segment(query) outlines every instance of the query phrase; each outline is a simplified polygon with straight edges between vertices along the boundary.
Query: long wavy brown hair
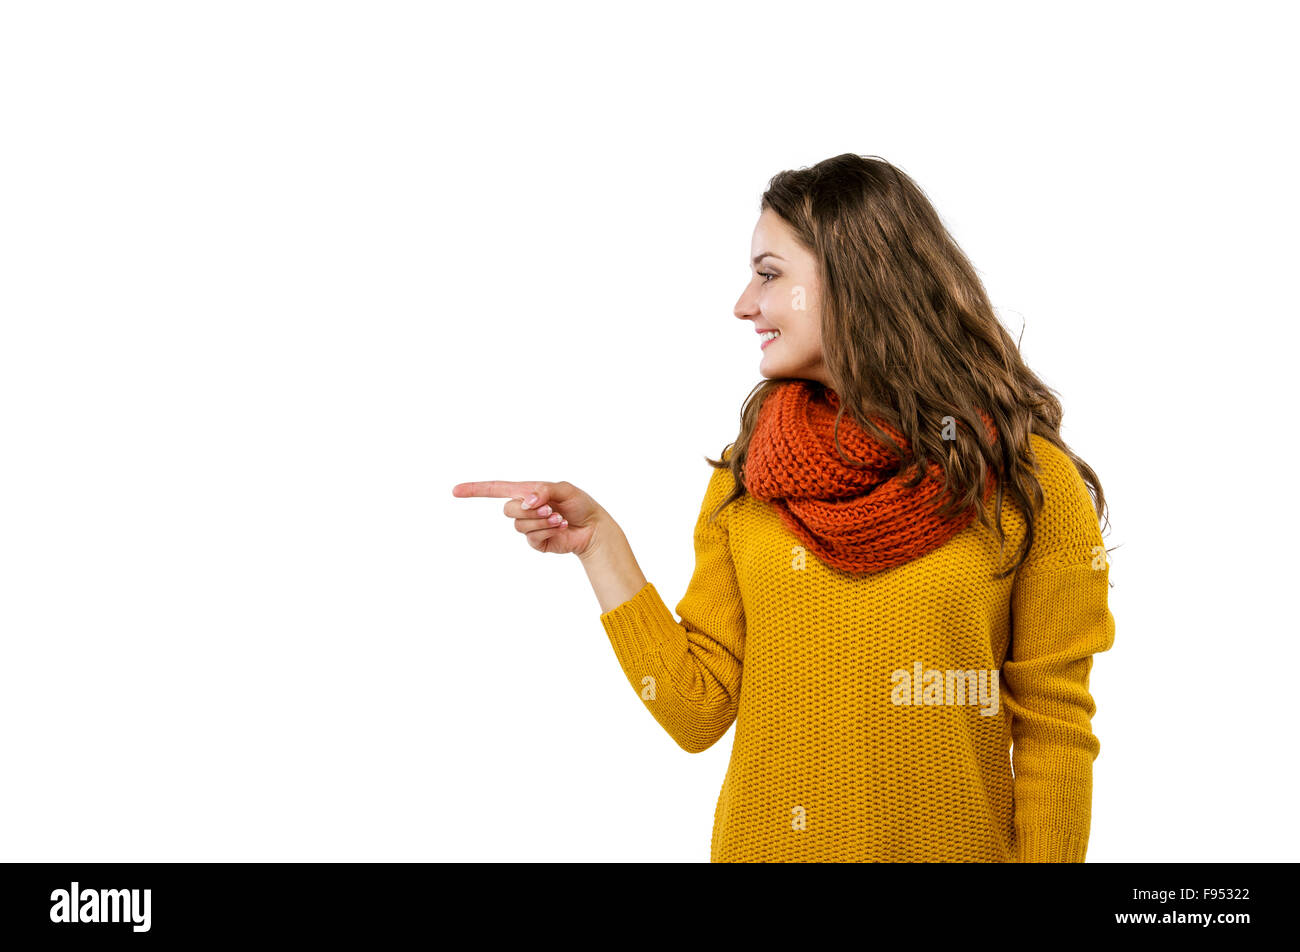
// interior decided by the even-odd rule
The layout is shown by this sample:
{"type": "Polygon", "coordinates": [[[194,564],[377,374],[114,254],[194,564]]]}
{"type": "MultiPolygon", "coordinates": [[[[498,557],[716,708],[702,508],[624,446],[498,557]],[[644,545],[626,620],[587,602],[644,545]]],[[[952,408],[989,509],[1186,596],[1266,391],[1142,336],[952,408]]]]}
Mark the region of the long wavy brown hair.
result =
{"type": "MultiPolygon", "coordinates": [[[[906,453],[871,418],[882,418],[908,438],[916,471],[905,484],[914,486],[924,478],[931,460],[941,464],[949,497],[940,511],[944,516],[972,508],[983,526],[991,526],[982,502],[990,470],[996,475],[997,532],[1005,549],[1002,503],[1006,491],[1024,514],[1027,531],[1015,563],[995,577],[1007,578],[1026,560],[1033,542],[1035,519],[1044,501],[1028,436],[1033,431],[1057,446],[1069,457],[1088,486],[1099,518],[1108,521],[1104,492],[1094,471],[1063,442],[1059,430],[1063,412],[1055,393],[1025,365],[1018,348],[997,317],[978,275],[917,183],[880,157],[845,153],[804,169],[783,171],[772,178],[759,206],[779,216],[819,264],[823,361],[840,403],[834,429],[840,457],[852,463],[839,443],[839,423],[845,413],[894,452],[902,469],[906,453]],[[951,415],[964,437],[946,440],[938,422],[951,415]],[[982,409],[994,420],[999,438],[993,445],[978,414],[982,409]]],[[[705,458],[715,468],[730,467],[736,487],[709,518],[746,493],[742,472],[763,401],[784,379],[760,381],[743,402],[739,435],[718,460],[705,458]]]]}

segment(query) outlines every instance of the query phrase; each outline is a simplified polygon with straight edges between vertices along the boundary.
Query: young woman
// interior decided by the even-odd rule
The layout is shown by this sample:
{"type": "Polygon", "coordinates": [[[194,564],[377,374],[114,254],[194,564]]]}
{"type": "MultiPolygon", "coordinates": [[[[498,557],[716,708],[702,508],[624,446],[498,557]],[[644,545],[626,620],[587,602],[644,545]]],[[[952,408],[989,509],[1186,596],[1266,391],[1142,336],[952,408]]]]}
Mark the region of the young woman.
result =
{"type": "Polygon", "coordinates": [[[1061,403],[1020,357],[972,267],[917,184],[887,161],[847,153],[771,179],[750,248],[754,273],[734,309],[761,337],[763,377],[744,403],[740,433],[715,461],[694,531],[696,570],[674,616],[641,571],[618,523],[587,494],[569,483],[460,483],[453,495],[510,497],[504,510],[536,550],[579,555],[601,605],[601,622],[634,691],[672,738],[687,751],[705,751],[736,722],[733,753],[715,810],[712,861],[1084,861],[1090,829],[1092,765],[1099,751],[1088,684],[1093,654],[1113,645],[1114,621],[1107,607],[1108,565],[1100,528],[1106,505],[1097,476],[1061,441],[1061,403]]]}

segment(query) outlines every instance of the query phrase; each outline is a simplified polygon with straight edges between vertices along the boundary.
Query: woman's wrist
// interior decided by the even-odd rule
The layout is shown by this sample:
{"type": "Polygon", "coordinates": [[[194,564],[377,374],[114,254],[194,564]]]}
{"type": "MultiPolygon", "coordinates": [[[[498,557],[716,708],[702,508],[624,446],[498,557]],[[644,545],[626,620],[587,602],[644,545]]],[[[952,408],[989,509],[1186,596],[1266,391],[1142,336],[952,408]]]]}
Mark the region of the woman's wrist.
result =
{"type": "Polygon", "coordinates": [[[647,581],[620,526],[602,510],[597,517],[597,523],[591,543],[579,556],[598,600],[602,614],[615,608],[632,598],[645,586],[647,581]]]}

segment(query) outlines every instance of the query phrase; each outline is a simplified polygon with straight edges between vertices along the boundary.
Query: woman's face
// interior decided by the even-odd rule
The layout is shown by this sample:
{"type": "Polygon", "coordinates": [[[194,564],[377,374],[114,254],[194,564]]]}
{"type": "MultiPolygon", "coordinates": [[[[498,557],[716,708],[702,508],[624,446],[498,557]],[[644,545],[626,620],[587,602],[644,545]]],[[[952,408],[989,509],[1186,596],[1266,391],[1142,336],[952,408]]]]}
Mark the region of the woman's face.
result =
{"type": "Polygon", "coordinates": [[[771,210],[764,209],[754,230],[750,252],[752,277],[733,310],[737,318],[752,321],[756,330],[780,332],[771,342],[764,344],[765,336],[756,335],[754,347],[761,347],[760,373],[767,378],[800,378],[818,381],[830,387],[822,356],[820,326],[819,287],[816,262],[813,256],[800,246],[786,223],[771,210]]]}

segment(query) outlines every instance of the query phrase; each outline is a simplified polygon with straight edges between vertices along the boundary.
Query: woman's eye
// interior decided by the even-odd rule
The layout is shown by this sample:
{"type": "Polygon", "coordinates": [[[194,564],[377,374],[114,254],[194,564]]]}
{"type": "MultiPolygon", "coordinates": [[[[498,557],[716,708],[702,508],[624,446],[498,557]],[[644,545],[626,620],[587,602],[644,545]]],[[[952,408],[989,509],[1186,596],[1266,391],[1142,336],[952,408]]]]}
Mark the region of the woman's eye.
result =
{"type": "MultiPolygon", "coordinates": [[[[771,279],[776,277],[775,273],[763,272],[756,272],[761,276],[771,279]]],[[[766,281],[763,283],[767,283],[766,281]]]]}

